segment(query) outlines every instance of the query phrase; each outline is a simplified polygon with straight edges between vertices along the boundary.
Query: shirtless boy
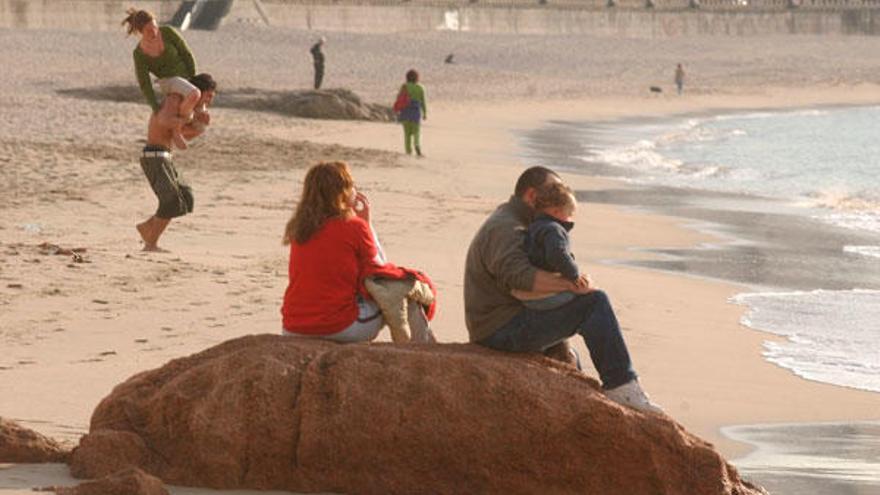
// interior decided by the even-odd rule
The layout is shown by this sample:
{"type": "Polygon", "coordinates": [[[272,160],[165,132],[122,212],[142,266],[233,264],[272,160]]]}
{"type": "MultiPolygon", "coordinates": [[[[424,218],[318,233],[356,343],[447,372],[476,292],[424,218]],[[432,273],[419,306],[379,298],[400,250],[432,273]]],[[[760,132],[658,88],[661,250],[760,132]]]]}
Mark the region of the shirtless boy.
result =
{"type": "MultiPolygon", "coordinates": [[[[155,214],[145,221],[136,226],[144,244],[143,250],[151,252],[167,252],[158,246],[158,240],[172,219],[193,212],[193,200],[192,189],[180,179],[172,160],[172,144],[178,124],[177,116],[161,111],[152,115],[149,121],[146,145],[143,150],[140,162],[151,187],[159,200],[159,205],[155,214]]],[[[197,104],[193,120],[182,127],[182,136],[189,141],[201,134],[211,121],[207,109],[215,96],[216,84],[209,74],[200,74],[192,77],[191,82],[201,90],[201,98],[197,104]]],[[[167,98],[180,98],[180,95],[172,94],[167,98]]]]}

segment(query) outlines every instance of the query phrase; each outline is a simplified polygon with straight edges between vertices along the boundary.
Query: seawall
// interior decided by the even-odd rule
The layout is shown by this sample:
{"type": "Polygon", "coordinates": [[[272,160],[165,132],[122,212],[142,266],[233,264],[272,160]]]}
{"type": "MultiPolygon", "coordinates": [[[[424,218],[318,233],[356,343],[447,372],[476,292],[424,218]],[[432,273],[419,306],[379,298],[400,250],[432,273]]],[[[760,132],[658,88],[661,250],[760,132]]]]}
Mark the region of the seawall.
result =
{"type": "MultiPolygon", "coordinates": [[[[423,1],[357,3],[351,2],[284,2],[236,0],[224,23],[264,24],[266,18],[271,25],[320,31],[389,32],[441,30],[513,34],[583,34],[637,38],[656,38],[688,36],[813,35],[880,35],[880,2],[813,2],[797,8],[788,8],[779,0],[749,5],[747,0],[718,1],[689,9],[685,1],[658,3],[656,8],[646,8],[640,3],[607,7],[591,2],[575,3],[571,0],[562,3],[542,5],[515,0],[491,3],[431,3],[423,1]]],[[[0,27],[117,30],[125,9],[133,2],[125,0],[0,0],[0,27]]],[[[137,1],[138,6],[156,12],[162,20],[171,19],[180,1],[137,1]]]]}

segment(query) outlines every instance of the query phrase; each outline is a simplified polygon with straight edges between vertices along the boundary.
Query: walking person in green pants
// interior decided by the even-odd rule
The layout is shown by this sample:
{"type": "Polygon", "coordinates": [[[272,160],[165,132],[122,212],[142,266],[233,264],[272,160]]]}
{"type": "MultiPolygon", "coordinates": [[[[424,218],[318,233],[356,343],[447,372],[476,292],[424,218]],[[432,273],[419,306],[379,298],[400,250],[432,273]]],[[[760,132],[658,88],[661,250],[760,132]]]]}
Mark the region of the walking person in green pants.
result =
{"type": "Polygon", "coordinates": [[[419,79],[419,75],[416,70],[412,69],[406,73],[406,83],[401,87],[398,98],[399,103],[403,96],[407,102],[406,106],[399,111],[398,120],[402,123],[404,131],[405,150],[407,154],[412,154],[414,146],[417,156],[422,156],[420,145],[420,122],[427,119],[426,104],[426,96],[424,87],[418,83],[419,79]]]}

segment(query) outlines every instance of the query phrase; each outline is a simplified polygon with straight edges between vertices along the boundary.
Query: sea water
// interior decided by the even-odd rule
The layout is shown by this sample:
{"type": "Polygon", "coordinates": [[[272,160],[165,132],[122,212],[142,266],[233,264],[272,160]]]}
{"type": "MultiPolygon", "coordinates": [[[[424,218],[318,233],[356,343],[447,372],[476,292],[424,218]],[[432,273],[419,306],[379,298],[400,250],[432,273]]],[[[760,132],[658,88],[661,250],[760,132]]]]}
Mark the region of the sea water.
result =
{"type": "MultiPolygon", "coordinates": [[[[846,256],[875,258],[880,272],[880,124],[880,107],[846,107],[836,108],[772,112],[753,112],[627,123],[603,128],[587,145],[584,161],[605,163],[622,178],[632,182],[752,195],[782,200],[816,221],[875,235],[878,242],[841,246],[846,256]]],[[[781,342],[765,342],[765,359],[808,379],[880,393],[880,294],[879,287],[852,287],[847,290],[827,290],[821,286],[810,290],[787,290],[776,287],[738,295],[732,302],[749,306],[742,322],[749,327],[787,337],[781,342]]]]}

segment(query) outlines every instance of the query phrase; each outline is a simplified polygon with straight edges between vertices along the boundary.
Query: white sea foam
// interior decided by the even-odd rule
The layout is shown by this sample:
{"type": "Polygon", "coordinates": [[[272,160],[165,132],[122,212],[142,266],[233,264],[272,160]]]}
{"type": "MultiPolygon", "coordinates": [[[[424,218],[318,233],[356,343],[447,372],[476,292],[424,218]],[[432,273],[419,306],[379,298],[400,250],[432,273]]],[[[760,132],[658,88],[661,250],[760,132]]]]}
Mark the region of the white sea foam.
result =
{"type": "Polygon", "coordinates": [[[860,212],[835,212],[817,216],[816,218],[825,222],[842,227],[857,230],[875,232],[880,232],[880,211],[864,211],[860,212]]]}
{"type": "Polygon", "coordinates": [[[732,298],[732,302],[749,306],[749,310],[742,319],[743,324],[752,328],[787,337],[783,342],[764,342],[764,355],[767,360],[785,368],[806,379],[866,390],[880,392],[880,291],[855,289],[843,291],[818,290],[810,291],[774,292],[740,294],[732,298]]]}
{"type": "Polygon", "coordinates": [[[848,245],[843,248],[843,252],[856,254],[864,256],[875,257],[880,258],[880,246],[866,245],[848,245]]]}
{"type": "Polygon", "coordinates": [[[880,232],[880,176],[876,172],[876,156],[880,156],[880,143],[875,138],[872,125],[880,115],[880,107],[859,107],[827,110],[811,109],[787,112],[758,112],[683,119],[666,125],[650,124],[620,130],[623,137],[632,132],[632,142],[596,149],[594,158],[619,167],[644,173],[635,182],[686,187],[780,198],[808,207],[830,210],[815,217],[825,222],[852,229],[880,232]]]}
{"type": "Polygon", "coordinates": [[[651,140],[640,140],[633,144],[626,146],[612,147],[597,151],[595,158],[615,166],[649,172],[661,171],[674,172],[678,170],[682,163],[682,161],[665,157],[656,151],[656,142],[651,140]]]}

